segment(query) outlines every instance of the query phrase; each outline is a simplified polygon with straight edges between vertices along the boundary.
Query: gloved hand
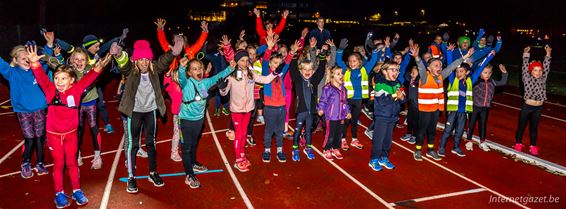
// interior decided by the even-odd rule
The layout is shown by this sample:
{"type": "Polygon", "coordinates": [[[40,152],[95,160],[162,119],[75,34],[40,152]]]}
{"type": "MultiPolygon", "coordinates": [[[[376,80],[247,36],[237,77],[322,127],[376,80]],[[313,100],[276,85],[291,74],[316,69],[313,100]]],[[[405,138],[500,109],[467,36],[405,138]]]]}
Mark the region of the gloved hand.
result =
{"type": "Polygon", "coordinates": [[[445,32],[442,37],[443,37],[443,41],[446,42],[448,41],[450,36],[449,36],[448,32],[445,32]]]}
{"type": "Polygon", "coordinates": [[[122,34],[119,39],[120,39],[120,43],[121,42],[126,38],[129,31],[129,30],[128,28],[124,28],[122,32],[122,34]]]}
{"type": "Polygon", "coordinates": [[[216,85],[217,85],[218,89],[223,89],[227,87],[228,85],[228,79],[222,78],[224,79],[219,79],[216,85]]]}
{"type": "Polygon", "coordinates": [[[339,47],[337,47],[341,50],[345,50],[343,49],[347,48],[348,44],[348,39],[344,38],[340,40],[339,47]]]}
{"type": "Polygon", "coordinates": [[[488,36],[487,40],[486,45],[491,46],[494,40],[494,36],[493,35],[489,35],[491,36],[488,36]]]}

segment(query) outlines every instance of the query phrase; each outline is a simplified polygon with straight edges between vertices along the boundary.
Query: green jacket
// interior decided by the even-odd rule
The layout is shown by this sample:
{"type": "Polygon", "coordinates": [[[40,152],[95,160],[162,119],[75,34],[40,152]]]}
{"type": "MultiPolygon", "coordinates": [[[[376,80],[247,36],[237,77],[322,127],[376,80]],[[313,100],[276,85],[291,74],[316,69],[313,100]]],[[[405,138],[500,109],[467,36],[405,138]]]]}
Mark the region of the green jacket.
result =
{"type": "MultiPolygon", "coordinates": [[[[99,97],[96,87],[90,87],[95,85],[95,83],[94,83],[89,86],[90,90],[85,94],[84,92],[83,95],[81,102],[84,103],[90,102],[98,98],[99,97]]],[[[85,69],[81,72],[75,69],[74,70],[75,73],[77,77],[77,81],[81,79],[84,75],[90,71],[93,67],[89,65],[86,65],[85,69]]]]}
{"type": "MultiPolygon", "coordinates": [[[[127,77],[125,88],[118,110],[129,117],[131,118],[135,103],[135,97],[140,81],[140,73],[134,71],[135,67],[133,63],[129,60],[127,52],[123,52],[121,56],[116,59],[118,66],[120,72],[127,77]]],[[[160,74],[168,70],[169,66],[175,57],[170,51],[160,56],[156,61],[152,62],[153,71],[149,73],[150,80],[155,94],[156,102],[160,115],[163,116],[166,114],[166,108],[162,94],[160,82],[160,74]]]]}

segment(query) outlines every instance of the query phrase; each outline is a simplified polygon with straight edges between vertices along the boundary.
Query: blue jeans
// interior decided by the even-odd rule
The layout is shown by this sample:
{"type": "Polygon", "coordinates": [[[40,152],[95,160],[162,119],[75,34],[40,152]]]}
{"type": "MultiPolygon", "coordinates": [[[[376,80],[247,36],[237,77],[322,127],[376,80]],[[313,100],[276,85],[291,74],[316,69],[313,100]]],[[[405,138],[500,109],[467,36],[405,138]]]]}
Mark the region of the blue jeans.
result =
{"type": "Polygon", "coordinates": [[[441,149],[445,149],[447,140],[450,136],[451,135],[453,130],[455,129],[454,142],[454,147],[453,149],[459,148],[459,146],[464,130],[464,129],[466,122],[467,117],[467,113],[457,112],[448,112],[447,119],[445,126],[445,130],[444,131],[441,139],[440,146],[441,149]]]}
{"type": "Polygon", "coordinates": [[[312,145],[311,141],[311,137],[312,127],[314,115],[308,112],[301,112],[296,115],[296,129],[294,133],[294,139],[293,148],[298,148],[299,144],[299,137],[301,133],[302,128],[304,127],[305,129],[305,134],[306,142],[307,146],[312,145]]]}

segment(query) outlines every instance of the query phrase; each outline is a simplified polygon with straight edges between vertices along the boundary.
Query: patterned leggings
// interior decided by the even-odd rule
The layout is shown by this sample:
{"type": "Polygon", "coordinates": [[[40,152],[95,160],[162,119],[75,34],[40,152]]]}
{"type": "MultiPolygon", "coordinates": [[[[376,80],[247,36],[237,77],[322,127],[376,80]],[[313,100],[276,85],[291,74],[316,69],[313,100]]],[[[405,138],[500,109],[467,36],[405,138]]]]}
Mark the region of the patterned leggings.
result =
{"type": "Polygon", "coordinates": [[[23,156],[23,163],[29,163],[35,149],[37,157],[37,163],[44,163],[44,150],[45,134],[46,114],[46,110],[42,109],[34,112],[16,112],[22,131],[24,138],[24,144],[22,152],[23,156]]]}

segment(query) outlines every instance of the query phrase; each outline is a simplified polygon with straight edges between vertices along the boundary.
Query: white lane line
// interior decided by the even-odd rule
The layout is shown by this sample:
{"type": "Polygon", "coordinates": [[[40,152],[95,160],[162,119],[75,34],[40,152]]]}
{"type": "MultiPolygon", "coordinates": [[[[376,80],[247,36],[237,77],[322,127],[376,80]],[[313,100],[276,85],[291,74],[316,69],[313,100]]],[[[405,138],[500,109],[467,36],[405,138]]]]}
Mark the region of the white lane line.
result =
{"type": "Polygon", "coordinates": [[[450,193],[437,195],[419,198],[401,201],[394,202],[392,203],[388,203],[392,206],[402,206],[407,205],[412,203],[421,202],[439,199],[463,195],[482,192],[487,190],[483,188],[477,188],[475,189],[465,190],[463,191],[450,193]]]}
{"type": "Polygon", "coordinates": [[[209,114],[206,114],[207,119],[209,126],[210,129],[213,134],[212,135],[216,146],[219,153],[220,154],[226,168],[239,193],[248,209],[252,209],[254,208],[250,200],[244,190],[239,181],[235,175],[231,165],[228,160],[221,146],[214,130],[214,128],[210,118],[209,114]]]}
{"type": "Polygon", "coordinates": [[[390,209],[393,209],[394,207],[388,203],[382,198],[369,189],[368,187],[363,184],[351,175],[338,165],[334,162],[325,158],[322,152],[319,150],[314,146],[312,146],[313,150],[319,154],[319,155],[333,166],[348,178],[357,185],[365,191],[371,196],[375,199],[377,200],[385,206],[390,209]]]}
{"type": "Polygon", "coordinates": [[[13,112],[6,112],[4,113],[0,113],[0,117],[2,115],[9,115],[15,113],[13,112]]]}
{"type": "Polygon", "coordinates": [[[117,149],[117,151],[108,178],[103,195],[100,206],[100,209],[106,209],[108,205],[109,200],[113,182],[120,157],[122,149],[123,151],[123,146],[125,137],[122,137],[121,141],[117,149]]]}
{"type": "MultiPolygon", "coordinates": [[[[543,103],[547,103],[549,104],[558,106],[562,107],[566,107],[566,105],[558,103],[550,102],[546,101],[543,103]]],[[[516,97],[521,98],[523,97],[521,95],[505,92],[502,93],[505,94],[516,97]]]]}
{"type": "Polygon", "coordinates": [[[10,156],[24,144],[24,140],[23,140],[13,148],[5,155],[0,159],[0,164],[1,164],[10,156]]]}
{"type": "Polygon", "coordinates": [[[1,102],[0,105],[4,105],[6,103],[11,101],[9,98],[8,100],[1,102]]]}
{"type": "MultiPolygon", "coordinates": [[[[489,188],[458,173],[426,157],[423,156],[423,159],[442,169],[467,181],[479,187],[483,188],[492,193],[520,207],[527,209],[529,208],[514,200],[497,192],[496,191],[489,188]]],[[[394,144],[411,153],[414,154],[414,151],[402,145],[395,141],[392,141],[393,143],[394,144]]],[[[368,129],[365,125],[361,124],[358,124],[363,127],[367,130],[368,129]]]]}
{"type": "MultiPolygon", "coordinates": [[[[520,111],[521,111],[521,108],[519,108],[512,106],[497,102],[492,102],[492,103],[503,106],[509,108],[514,109],[520,111]]],[[[556,121],[566,122],[566,120],[559,118],[557,118],[552,116],[544,115],[546,114],[541,114],[541,116],[551,119],[558,120],[556,121]]]]}

